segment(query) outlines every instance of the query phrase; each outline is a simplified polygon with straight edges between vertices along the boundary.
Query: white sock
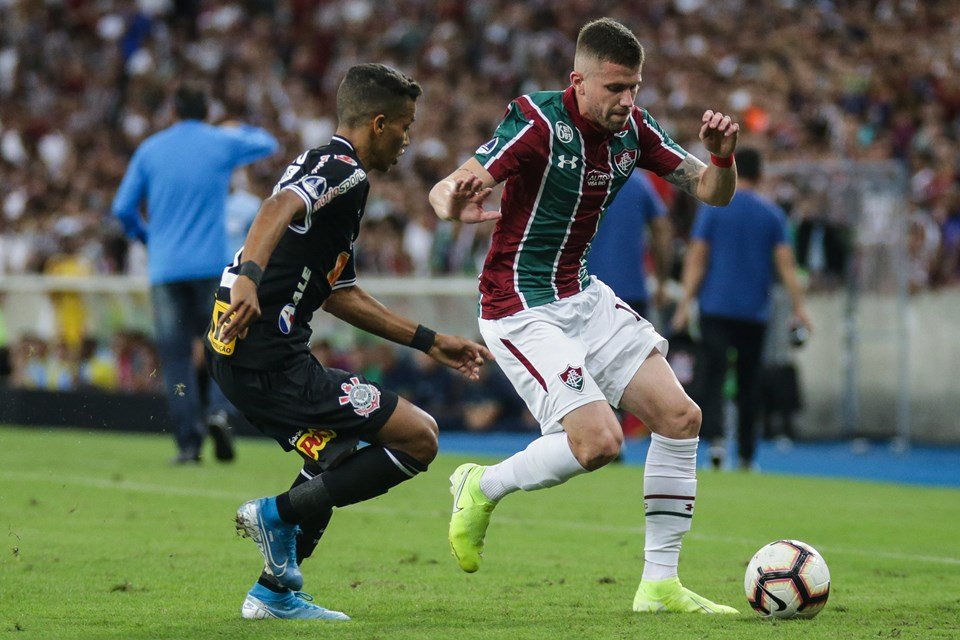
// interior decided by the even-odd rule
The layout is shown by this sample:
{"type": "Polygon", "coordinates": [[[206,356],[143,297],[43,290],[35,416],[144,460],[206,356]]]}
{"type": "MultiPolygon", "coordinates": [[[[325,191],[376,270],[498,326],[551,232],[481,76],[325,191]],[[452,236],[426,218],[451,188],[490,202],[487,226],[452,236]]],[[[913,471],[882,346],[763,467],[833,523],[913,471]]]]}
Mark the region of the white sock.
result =
{"type": "Polygon", "coordinates": [[[646,459],[644,478],[644,501],[646,517],[644,580],[660,580],[676,576],[683,534],[690,529],[693,515],[697,485],[696,474],[697,449],[699,438],[683,439],[670,439],[651,433],[651,442],[646,459]]]}
{"type": "Polygon", "coordinates": [[[531,443],[526,449],[495,465],[486,468],[480,480],[480,489],[490,500],[499,500],[506,495],[518,490],[532,491],[558,485],[575,476],[586,472],[571,451],[566,432],[544,435],[531,443]]]}

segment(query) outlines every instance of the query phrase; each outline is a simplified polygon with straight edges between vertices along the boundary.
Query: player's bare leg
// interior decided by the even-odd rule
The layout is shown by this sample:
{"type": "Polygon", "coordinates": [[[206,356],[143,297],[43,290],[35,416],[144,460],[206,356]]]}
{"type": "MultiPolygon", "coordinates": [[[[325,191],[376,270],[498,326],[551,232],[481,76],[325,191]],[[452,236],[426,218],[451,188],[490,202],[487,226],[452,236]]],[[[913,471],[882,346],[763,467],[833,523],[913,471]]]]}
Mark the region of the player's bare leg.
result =
{"type": "Polygon", "coordinates": [[[472,572],[478,570],[491,513],[501,498],[518,490],[533,491],[557,485],[577,475],[600,468],[616,458],[623,440],[622,432],[614,414],[606,402],[592,402],[575,409],[561,420],[564,431],[543,436],[534,441],[524,450],[496,465],[484,467],[473,464],[460,465],[451,477],[451,492],[454,496],[453,508],[448,535],[452,552],[462,570],[472,572]]]}
{"type": "Polygon", "coordinates": [[[627,387],[619,405],[642,420],[653,432],[645,466],[644,483],[644,501],[646,518],[645,563],[642,579],[633,603],[634,610],[640,612],[695,612],[713,614],[736,614],[736,609],[714,603],[684,588],[678,578],[679,555],[683,536],[690,528],[696,499],[696,467],[698,436],[701,419],[700,409],[687,395],[663,356],[655,351],[643,363],[627,387]]]}

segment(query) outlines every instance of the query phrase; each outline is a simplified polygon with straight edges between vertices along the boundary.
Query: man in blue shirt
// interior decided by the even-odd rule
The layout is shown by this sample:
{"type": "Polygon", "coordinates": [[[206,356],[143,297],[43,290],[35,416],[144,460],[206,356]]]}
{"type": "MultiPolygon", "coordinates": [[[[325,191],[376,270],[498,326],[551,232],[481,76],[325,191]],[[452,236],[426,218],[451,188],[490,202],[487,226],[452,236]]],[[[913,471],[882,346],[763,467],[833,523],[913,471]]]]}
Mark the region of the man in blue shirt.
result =
{"type": "Polygon", "coordinates": [[[685,327],[689,317],[689,305],[698,296],[702,345],[702,436],[713,440],[711,455],[715,467],[723,463],[723,449],[719,445],[723,430],[723,387],[728,364],[728,349],[736,349],[736,362],[739,454],[741,468],[750,469],[756,447],[754,434],[762,349],[769,314],[770,292],[775,269],[789,294],[793,309],[793,323],[810,329],[810,321],[805,308],[802,290],[796,277],[793,251],[787,239],[786,213],[755,190],[761,174],[761,158],[755,149],[742,149],[735,153],[739,183],[737,192],[730,204],[723,208],[702,206],[698,209],[684,266],[683,294],[672,323],[675,331],[685,327]]]}
{"type": "MultiPolygon", "coordinates": [[[[193,354],[194,341],[202,336],[210,320],[209,308],[221,274],[226,247],[225,206],[231,174],[238,167],[270,155],[278,149],[278,141],[266,131],[252,126],[217,127],[204,123],[208,110],[204,91],[186,84],[175,93],[176,123],[146,139],[135,152],[113,202],[113,213],[121,220],[128,236],[146,243],[156,339],[168,403],[179,452],[175,463],[199,462],[204,429],[203,406],[193,354]],[[146,201],[146,222],[141,216],[140,205],[146,201]]],[[[216,458],[228,461],[235,456],[225,416],[229,404],[212,381],[209,385],[207,428],[214,439],[216,458]]]]}
{"type": "Polygon", "coordinates": [[[655,306],[662,305],[664,286],[668,275],[671,226],[666,214],[668,208],[654,189],[645,172],[634,171],[607,210],[591,246],[588,265],[589,272],[611,287],[615,293],[644,318],[648,318],[649,295],[646,287],[644,231],[649,224],[651,234],[651,250],[657,270],[657,291],[654,297],[655,306]]]}

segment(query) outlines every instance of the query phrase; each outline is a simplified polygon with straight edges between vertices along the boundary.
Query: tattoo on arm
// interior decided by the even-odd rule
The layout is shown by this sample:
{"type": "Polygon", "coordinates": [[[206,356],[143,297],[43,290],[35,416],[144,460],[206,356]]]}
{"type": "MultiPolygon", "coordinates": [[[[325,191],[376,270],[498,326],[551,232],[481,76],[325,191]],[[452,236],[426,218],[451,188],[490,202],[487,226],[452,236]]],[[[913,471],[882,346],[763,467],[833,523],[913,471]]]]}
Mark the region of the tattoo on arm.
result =
{"type": "Polygon", "coordinates": [[[673,184],[688,194],[695,196],[698,183],[701,175],[706,169],[706,165],[694,156],[688,154],[676,169],[665,177],[667,181],[673,184]]]}

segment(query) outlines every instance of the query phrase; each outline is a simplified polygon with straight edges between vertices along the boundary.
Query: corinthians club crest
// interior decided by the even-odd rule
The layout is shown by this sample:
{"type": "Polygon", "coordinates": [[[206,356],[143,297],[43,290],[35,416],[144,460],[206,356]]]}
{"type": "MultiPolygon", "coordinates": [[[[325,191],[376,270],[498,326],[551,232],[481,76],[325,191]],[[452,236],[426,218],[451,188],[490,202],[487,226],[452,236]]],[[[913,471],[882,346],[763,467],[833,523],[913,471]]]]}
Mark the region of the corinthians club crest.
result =
{"type": "Polygon", "coordinates": [[[575,367],[568,365],[565,371],[564,371],[558,375],[564,385],[579,393],[582,392],[584,384],[583,372],[582,367],[575,367]]]}
{"type": "Polygon", "coordinates": [[[347,395],[339,396],[339,404],[342,406],[348,404],[352,405],[354,412],[364,418],[368,416],[380,408],[380,391],[371,384],[361,383],[358,377],[350,377],[349,382],[341,383],[341,389],[347,395]]]}

